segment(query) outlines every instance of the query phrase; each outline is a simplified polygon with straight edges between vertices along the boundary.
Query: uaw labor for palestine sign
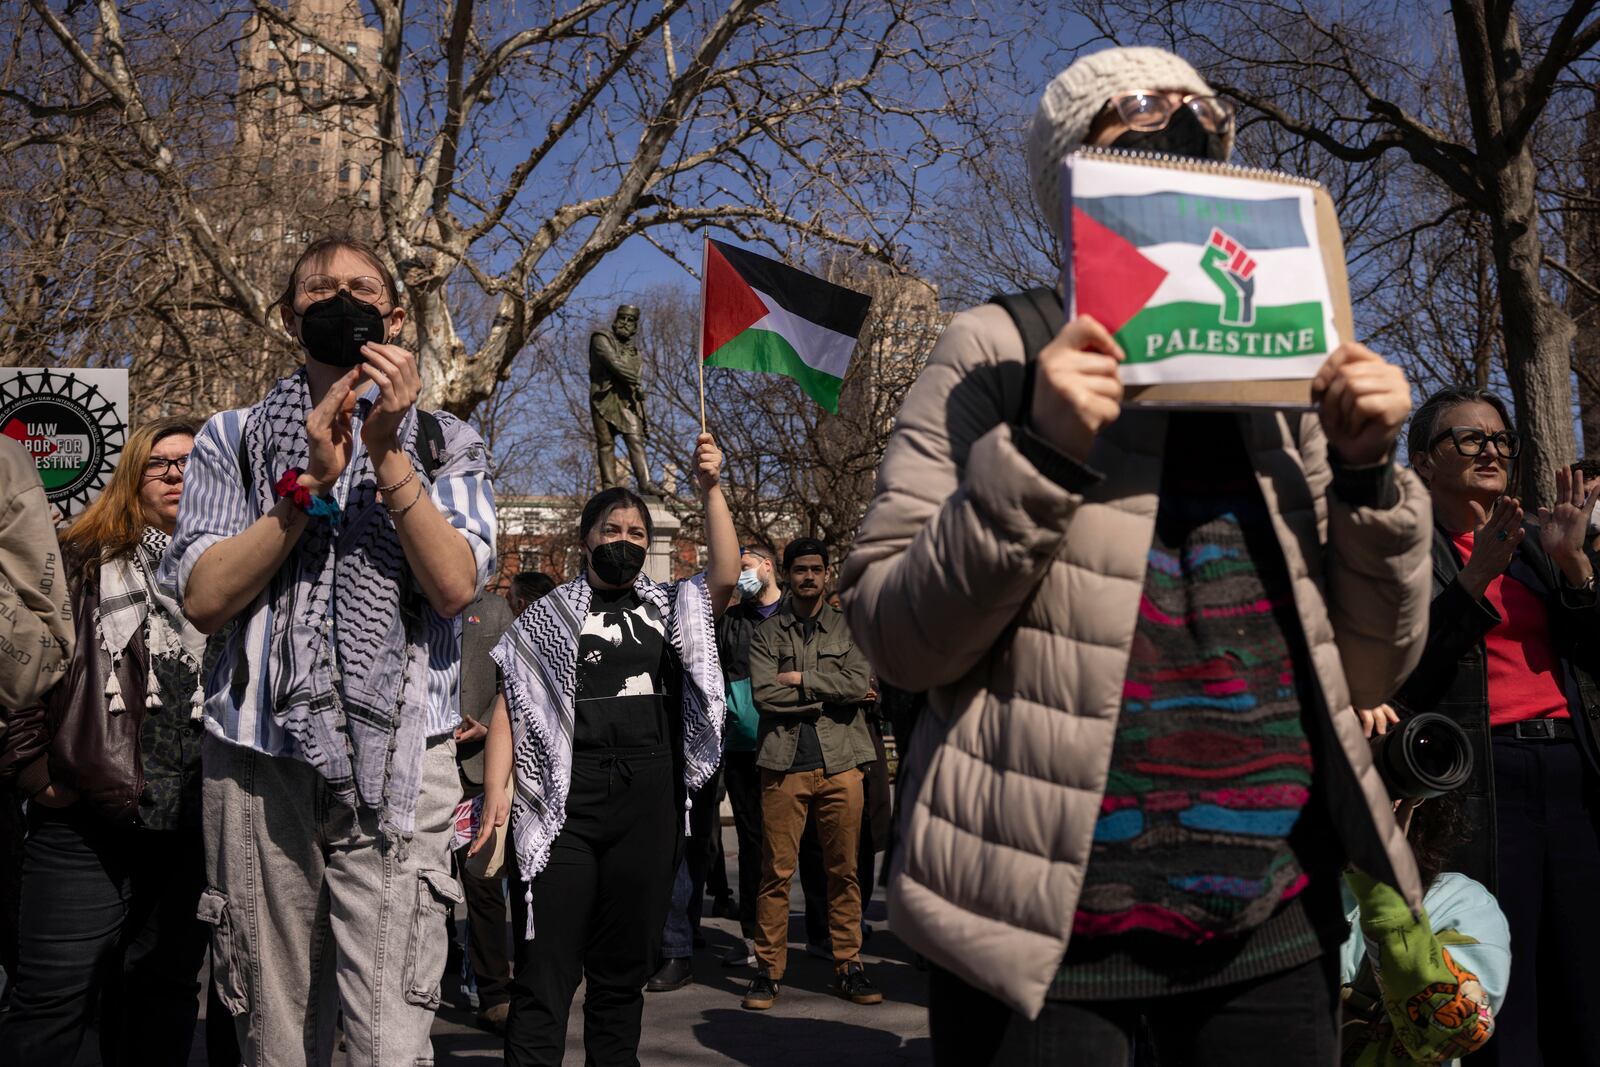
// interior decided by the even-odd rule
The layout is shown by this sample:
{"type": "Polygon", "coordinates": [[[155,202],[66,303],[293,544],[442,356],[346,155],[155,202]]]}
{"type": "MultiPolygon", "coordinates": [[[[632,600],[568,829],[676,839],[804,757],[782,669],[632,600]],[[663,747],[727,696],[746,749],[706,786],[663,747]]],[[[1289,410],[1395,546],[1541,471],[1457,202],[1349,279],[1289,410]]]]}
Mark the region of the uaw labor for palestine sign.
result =
{"type": "Polygon", "coordinates": [[[125,445],[129,408],[128,374],[127,370],[0,368],[0,432],[16,440],[35,459],[48,499],[64,519],[80,513],[108,482],[125,445]]]}
{"type": "Polygon", "coordinates": [[[1068,314],[1089,314],[1106,326],[1127,354],[1120,373],[1132,402],[1303,404],[1309,399],[1309,380],[1349,331],[1348,290],[1338,229],[1330,201],[1317,185],[1281,175],[1211,163],[1090,150],[1066,160],[1064,227],[1071,267],[1064,282],[1068,314]]]}

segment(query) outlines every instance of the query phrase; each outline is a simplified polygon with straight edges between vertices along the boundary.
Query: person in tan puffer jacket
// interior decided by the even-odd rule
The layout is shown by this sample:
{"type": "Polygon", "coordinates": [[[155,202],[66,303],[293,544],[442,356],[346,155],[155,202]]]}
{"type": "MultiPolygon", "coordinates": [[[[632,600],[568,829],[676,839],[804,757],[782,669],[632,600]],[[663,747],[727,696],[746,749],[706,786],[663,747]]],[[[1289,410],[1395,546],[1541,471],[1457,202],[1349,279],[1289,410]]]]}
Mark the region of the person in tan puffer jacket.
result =
{"type": "Polygon", "coordinates": [[[0,498],[6,502],[0,517],[0,738],[10,712],[34,703],[65,673],[73,651],[74,639],[73,622],[59,547],[43,485],[33,458],[15,440],[0,439],[0,498]]]}
{"type": "MultiPolygon", "coordinates": [[[[1317,411],[1169,412],[1123,408],[1117,343],[1093,319],[1075,318],[1039,353],[1030,403],[1024,404],[1024,345],[1006,310],[989,304],[954,316],[904,405],[840,586],[849,623],[881,678],[931,693],[903,760],[905,798],[890,883],[891,927],[933,964],[929,1004],[935,1064],[1124,1064],[1142,1018],[1165,1064],[1328,1064],[1337,1060],[1339,871],[1348,862],[1393,887],[1417,911],[1421,885],[1351,705],[1373,706],[1390,696],[1417,661],[1425,638],[1430,592],[1430,501],[1416,477],[1392,463],[1393,442],[1411,406],[1404,374],[1358,343],[1340,346],[1313,381],[1317,411]]],[[[1056,161],[1082,142],[1223,158],[1232,144],[1232,115],[1185,61],[1156,49],[1114,49],[1081,59],[1047,89],[1030,137],[1036,189],[1047,217],[1058,208],[1056,161]]]]}

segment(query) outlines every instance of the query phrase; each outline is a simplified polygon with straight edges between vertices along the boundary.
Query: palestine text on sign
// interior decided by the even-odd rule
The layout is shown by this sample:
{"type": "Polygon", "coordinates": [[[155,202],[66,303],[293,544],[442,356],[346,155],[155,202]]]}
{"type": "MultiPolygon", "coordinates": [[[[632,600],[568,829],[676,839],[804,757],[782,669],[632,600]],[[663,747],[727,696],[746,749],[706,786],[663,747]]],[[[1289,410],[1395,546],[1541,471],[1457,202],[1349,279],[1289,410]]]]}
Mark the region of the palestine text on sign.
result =
{"type": "Polygon", "coordinates": [[[1113,159],[1082,157],[1071,160],[1070,224],[1074,312],[1093,315],[1112,332],[1128,357],[1121,374],[1126,384],[1309,378],[1337,343],[1328,288],[1316,234],[1310,188],[1217,173],[1170,170],[1113,159]]]}

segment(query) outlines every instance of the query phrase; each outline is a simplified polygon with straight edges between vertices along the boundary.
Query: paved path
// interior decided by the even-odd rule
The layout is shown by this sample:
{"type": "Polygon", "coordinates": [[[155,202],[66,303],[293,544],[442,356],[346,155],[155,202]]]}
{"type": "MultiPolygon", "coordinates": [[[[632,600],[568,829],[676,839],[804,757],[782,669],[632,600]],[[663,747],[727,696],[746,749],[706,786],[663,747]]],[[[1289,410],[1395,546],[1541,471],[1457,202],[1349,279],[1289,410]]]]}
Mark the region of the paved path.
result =
{"type": "MultiPolygon", "coordinates": [[[[770,1012],[745,1012],[738,1003],[753,972],[719,967],[718,958],[737,938],[737,922],[708,918],[702,926],[708,945],[696,955],[694,984],[676,992],[646,995],[640,1059],[642,1067],[741,1065],[756,1067],[894,1067],[931,1064],[926,1013],[925,975],[914,968],[910,951],[888,931],[880,888],[866,911],[875,931],[863,949],[863,961],[886,997],[883,1005],[858,1006],[831,995],[832,964],[806,955],[797,886],[793,906],[789,965],[779,1002],[770,1012]]],[[[502,1061],[501,1039],[474,1028],[472,1013],[446,1005],[440,1012],[432,1032],[437,1065],[497,1064],[502,1061]]],[[[583,1067],[581,989],[573,1006],[565,1067],[583,1067]]],[[[732,828],[725,829],[730,881],[737,885],[732,828]]],[[[194,1067],[205,1067],[204,1054],[197,1035],[194,1067]]]]}
{"type": "MultiPolygon", "coordinates": [[[[708,920],[703,926],[708,945],[696,954],[694,984],[672,993],[646,994],[640,1061],[643,1067],[735,1064],[756,1067],[832,1067],[914,1065],[929,1064],[924,976],[913,967],[907,949],[885,929],[880,898],[868,912],[879,921],[862,957],[873,979],[885,991],[885,1003],[870,1007],[854,1005],[830,994],[831,963],[805,955],[802,926],[797,912],[791,927],[791,960],[779,1002],[770,1012],[746,1012],[738,1004],[751,975],[748,969],[723,969],[716,958],[735,941],[737,924],[728,920],[708,920]]],[[[497,1063],[501,1058],[500,1041],[473,1028],[471,1014],[446,1006],[434,1027],[434,1048],[438,1064],[497,1063]]],[[[583,1067],[581,990],[570,1021],[566,1067],[583,1067]]]]}

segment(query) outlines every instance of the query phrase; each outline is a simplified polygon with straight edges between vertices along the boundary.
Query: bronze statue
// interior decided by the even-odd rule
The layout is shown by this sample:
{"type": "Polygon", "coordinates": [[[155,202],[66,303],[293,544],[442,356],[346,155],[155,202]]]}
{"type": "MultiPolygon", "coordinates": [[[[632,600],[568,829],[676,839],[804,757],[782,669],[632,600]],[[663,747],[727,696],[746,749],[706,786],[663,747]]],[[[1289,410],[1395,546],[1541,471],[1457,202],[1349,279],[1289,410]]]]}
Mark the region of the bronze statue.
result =
{"type": "Polygon", "coordinates": [[[590,342],[591,410],[596,441],[601,488],[610,488],[623,482],[615,454],[615,441],[619,435],[625,442],[640,494],[666,496],[651,477],[644,450],[644,438],[647,426],[641,382],[642,360],[633,341],[639,326],[640,308],[623,304],[617,311],[611,329],[593,332],[590,342]]]}

